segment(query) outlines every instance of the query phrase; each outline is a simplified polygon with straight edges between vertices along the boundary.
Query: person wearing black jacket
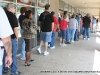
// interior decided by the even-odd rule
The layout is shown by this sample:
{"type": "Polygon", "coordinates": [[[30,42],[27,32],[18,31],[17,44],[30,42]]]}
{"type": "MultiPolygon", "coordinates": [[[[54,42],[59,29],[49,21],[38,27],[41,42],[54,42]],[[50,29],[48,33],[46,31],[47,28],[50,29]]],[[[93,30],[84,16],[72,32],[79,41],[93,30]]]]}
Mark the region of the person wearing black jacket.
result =
{"type": "Polygon", "coordinates": [[[86,35],[89,41],[90,38],[90,25],[91,21],[90,16],[88,13],[84,18],[83,21],[84,33],[83,37],[85,41],[86,37],[86,35]]]}

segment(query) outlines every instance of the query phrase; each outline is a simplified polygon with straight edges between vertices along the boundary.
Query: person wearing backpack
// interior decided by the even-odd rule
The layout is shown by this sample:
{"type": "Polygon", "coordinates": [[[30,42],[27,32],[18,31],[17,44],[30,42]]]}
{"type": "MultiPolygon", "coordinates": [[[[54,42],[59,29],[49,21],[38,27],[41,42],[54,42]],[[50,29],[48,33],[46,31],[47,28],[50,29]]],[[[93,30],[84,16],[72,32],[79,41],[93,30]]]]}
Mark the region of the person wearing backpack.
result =
{"type": "Polygon", "coordinates": [[[43,50],[45,50],[44,53],[45,56],[50,54],[49,53],[47,50],[48,48],[48,42],[51,42],[51,38],[54,25],[54,21],[53,17],[50,12],[50,6],[51,5],[47,4],[45,6],[45,11],[42,13],[41,14],[39,18],[39,22],[41,23],[41,36],[40,41],[41,39],[39,47],[37,50],[38,53],[41,54],[41,47],[44,42],[45,49],[43,50]]]}

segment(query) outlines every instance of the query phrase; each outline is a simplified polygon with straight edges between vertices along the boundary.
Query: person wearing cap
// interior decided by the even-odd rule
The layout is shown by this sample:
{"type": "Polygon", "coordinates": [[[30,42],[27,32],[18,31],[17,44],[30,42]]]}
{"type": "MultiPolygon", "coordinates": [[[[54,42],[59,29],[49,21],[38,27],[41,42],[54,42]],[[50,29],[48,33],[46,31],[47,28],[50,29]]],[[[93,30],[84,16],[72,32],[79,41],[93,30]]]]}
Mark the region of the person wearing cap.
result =
{"type": "MultiPolygon", "coordinates": [[[[11,26],[14,33],[14,34],[11,35],[12,47],[12,58],[13,62],[11,66],[11,75],[20,75],[20,72],[18,72],[18,68],[16,56],[17,55],[18,43],[18,24],[17,19],[15,15],[16,6],[14,4],[10,3],[7,5],[7,10],[5,10],[7,16],[11,26]]],[[[3,73],[7,73],[8,72],[8,68],[6,66],[5,68],[5,64],[3,68],[3,73]]]]}

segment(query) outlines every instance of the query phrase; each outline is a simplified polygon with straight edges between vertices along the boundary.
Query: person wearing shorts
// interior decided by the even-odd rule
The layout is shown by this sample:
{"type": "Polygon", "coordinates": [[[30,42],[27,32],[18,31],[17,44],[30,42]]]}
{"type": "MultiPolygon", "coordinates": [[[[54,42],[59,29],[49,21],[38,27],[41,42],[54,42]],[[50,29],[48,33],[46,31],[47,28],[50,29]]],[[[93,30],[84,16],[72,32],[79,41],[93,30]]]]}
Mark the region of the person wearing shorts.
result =
{"type": "Polygon", "coordinates": [[[60,46],[66,46],[65,42],[66,34],[66,28],[68,28],[68,22],[66,21],[66,17],[68,16],[64,15],[63,18],[64,19],[60,21],[60,37],[59,35],[60,39],[60,46]]]}
{"type": "Polygon", "coordinates": [[[42,30],[41,35],[41,39],[39,48],[37,50],[38,53],[41,54],[41,47],[44,42],[45,49],[44,54],[45,56],[50,54],[49,53],[47,50],[48,48],[48,42],[51,42],[51,38],[54,25],[54,21],[53,17],[50,12],[50,6],[51,5],[47,4],[45,6],[45,11],[42,13],[41,14],[39,18],[39,22],[40,22],[42,26],[41,27],[41,32],[42,30]]]}

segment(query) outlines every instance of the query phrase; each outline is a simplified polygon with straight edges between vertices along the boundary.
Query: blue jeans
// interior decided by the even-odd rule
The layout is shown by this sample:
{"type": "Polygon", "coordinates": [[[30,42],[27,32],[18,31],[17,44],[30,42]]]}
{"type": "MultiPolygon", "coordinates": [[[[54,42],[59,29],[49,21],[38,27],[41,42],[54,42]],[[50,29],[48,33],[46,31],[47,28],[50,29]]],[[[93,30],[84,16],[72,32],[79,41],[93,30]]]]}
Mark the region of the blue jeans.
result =
{"type": "Polygon", "coordinates": [[[5,60],[6,54],[6,50],[4,50],[3,61],[3,71],[8,72],[9,71],[8,67],[5,66],[5,60]]]}
{"type": "Polygon", "coordinates": [[[83,32],[83,28],[84,27],[80,26],[80,34],[84,33],[83,32]]]}
{"type": "Polygon", "coordinates": [[[18,43],[16,39],[12,39],[12,57],[13,61],[11,67],[11,73],[15,73],[14,74],[16,73],[18,69],[18,65],[16,57],[17,53],[18,45],[18,43]]]}
{"type": "MultiPolygon", "coordinates": [[[[18,68],[18,66],[16,56],[17,55],[18,43],[16,39],[12,39],[12,59],[13,61],[11,67],[11,73],[15,73],[14,74],[17,72],[18,68]]],[[[7,72],[9,70],[6,66],[5,68],[5,64],[3,64],[3,70],[7,72]]],[[[4,58],[3,62],[5,62],[6,52],[4,52],[4,58]]]]}
{"type": "Polygon", "coordinates": [[[70,40],[74,41],[74,37],[76,29],[69,29],[70,36],[70,40]]]}
{"type": "Polygon", "coordinates": [[[84,28],[84,34],[83,38],[86,38],[87,35],[87,38],[90,38],[90,27],[86,28],[84,28]]]}
{"type": "MultiPolygon", "coordinates": [[[[20,57],[24,59],[26,59],[25,54],[26,54],[25,47],[25,42],[23,38],[22,37],[22,41],[21,44],[22,42],[21,49],[21,56],[20,57]]],[[[21,29],[21,36],[23,33],[23,29],[21,29]]]]}
{"type": "Polygon", "coordinates": [[[51,42],[49,43],[51,48],[52,47],[55,45],[56,33],[57,32],[52,32],[51,42]]]}
{"type": "Polygon", "coordinates": [[[0,75],[2,75],[2,65],[0,65],[0,75]]]}
{"type": "Polygon", "coordinates": [[[74,40],[78,40],[78,29],[75,30],[74,40]]]}
{"type": "Polygon", "coordinates": [[[70,42],[70,37],[69,39],[70,35],[69,32],[69,28],[67,28],[66,31],[66,42],[70,42]]]}

